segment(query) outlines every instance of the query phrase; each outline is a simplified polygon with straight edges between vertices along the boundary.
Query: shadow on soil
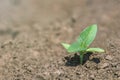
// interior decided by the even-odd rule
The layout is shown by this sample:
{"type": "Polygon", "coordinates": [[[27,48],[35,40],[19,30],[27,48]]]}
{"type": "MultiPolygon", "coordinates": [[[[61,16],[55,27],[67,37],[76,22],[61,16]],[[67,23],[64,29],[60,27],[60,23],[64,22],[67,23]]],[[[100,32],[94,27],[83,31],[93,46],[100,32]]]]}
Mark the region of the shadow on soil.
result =
{"type": "MultiPolygon", "coordinates": [[[[67,60],[67,63],[66,61],[65,66],[76,66],[80,65],[80,56],[78,54],[74,54],[74,56],[72,57],[68,57],[70,56],[65,57],[65,60],[67,60]]],[[[83,62],[82,66],[83,65],[89,60],[90,61],[92,61],[96,63],[96,64],[100,63],[100,60],[98,58],[94,58],[90,60],[89,58],[92,54],[93,53],[89,52],[88,53],[84,55],[83,62]]]]}

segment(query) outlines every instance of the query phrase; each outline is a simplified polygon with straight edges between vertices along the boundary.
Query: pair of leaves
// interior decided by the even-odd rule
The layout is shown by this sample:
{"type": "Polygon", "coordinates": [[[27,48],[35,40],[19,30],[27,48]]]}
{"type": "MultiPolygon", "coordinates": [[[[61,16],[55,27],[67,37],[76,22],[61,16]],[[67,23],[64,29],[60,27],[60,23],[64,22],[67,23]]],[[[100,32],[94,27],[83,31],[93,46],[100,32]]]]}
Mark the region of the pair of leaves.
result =
{"type": "Polygon", "coordinates": [[[70,45],[71,44],[62,43],[62,45],[63,45],[65,49],[67,49],[68,52],[79,52],[84,51],[97,52],[104,52],[104,50],[99,48],[91,48],[87,49],[91,43],[92,43],[95,38],[97,31],[97,25],[95,24],[93,25],[92,25],[88,27],[81,32],[79,37],[78,37],[77,41],[73,43],[70,45]]]}

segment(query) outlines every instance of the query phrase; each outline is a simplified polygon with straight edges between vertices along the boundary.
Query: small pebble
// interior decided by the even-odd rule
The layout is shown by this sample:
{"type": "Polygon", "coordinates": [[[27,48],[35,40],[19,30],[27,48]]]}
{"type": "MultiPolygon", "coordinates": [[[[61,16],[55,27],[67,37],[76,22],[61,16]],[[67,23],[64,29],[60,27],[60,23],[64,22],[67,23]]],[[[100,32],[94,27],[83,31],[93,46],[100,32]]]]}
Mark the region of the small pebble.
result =
{"type": "Polygon", "coordinates": [[[112,56],[108,55],[104,58],[106,58],[106,60],[112,60],[114,58],[112,56]]]}
{"type": "Polygon", "coordinates": [[[56,70],[54,73],[59,75],[63,73],[64,72],[60,70],[56,70]]]}
{"type": "Polygon", "coordinates": [[[120,77],[118,77],[118,80],[120,80],[120,77]]]}
{"type": "Polygon", "coordinates": [[[90,75],[90,78],[94,78],[95,76],[94,75],[90,75]]]}
{"type": "Polygon", "coordinates": [[[103,69],[104,68],[108,67],[109,65],[109,63],[104,63],[99,67],[103,69]]]}

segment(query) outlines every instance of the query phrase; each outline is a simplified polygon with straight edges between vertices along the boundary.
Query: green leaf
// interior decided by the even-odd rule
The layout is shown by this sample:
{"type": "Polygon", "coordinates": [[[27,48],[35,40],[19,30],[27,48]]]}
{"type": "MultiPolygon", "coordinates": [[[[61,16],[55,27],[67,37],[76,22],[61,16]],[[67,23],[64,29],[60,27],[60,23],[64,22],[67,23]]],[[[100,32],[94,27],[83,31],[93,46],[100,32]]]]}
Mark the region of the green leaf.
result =
{"type": "Polygon", "coordinates": [[[96,35],[97,31],[97,25],[95,24],[93,25],[92,25],[88,27],[81,32],[79,38],[78,36],[77,42],[81,42],[80,43],[81,46],[86,48],[87,47],[92,43],[96,35]]]}
{"type": "Polygon", "coordinates": [[[103,49],[99,48],[90,48],[85,51],[89,52],[105,52],[103,49]]]}
{"type": "Polygon", "coordinates": [[[68,48],[68,52],[78,52],[80,47],[80,46],[77,42],[73,42],[75,43],[72,43],[70,47],[68,48]]]}
{"type": "Polygon", "coordinates": [[[70,46],[69,44],[65,43],[61,43],[63,47],[67,50],[70,46]]]}
{"type": "Polygon", "coordinates": [[[73,42],[75,43],[72,43],[70,47],[68,48],[68,52],[77,52],[85,50],[87,50],[79,45],[81,44],[77,42],[73,42]]]}

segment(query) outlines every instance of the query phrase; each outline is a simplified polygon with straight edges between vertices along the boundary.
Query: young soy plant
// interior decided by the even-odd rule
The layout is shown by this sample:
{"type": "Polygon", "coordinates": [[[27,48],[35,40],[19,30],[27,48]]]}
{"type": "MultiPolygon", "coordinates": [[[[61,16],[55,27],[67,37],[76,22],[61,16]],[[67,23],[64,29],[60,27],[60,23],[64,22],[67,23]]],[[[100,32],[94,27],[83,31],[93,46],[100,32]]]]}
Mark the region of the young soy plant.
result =
{"type": "Polygon", "coordinates": [[[63,47],[67,50],[67,52],[71,53],[75,52],[74,53],[78,52],[80,55],[80,64],[83,64],[83,58],[84,54],[86,54],[88,52],[104,52],[104,50],[100,48],[88,48],[91,43],[92,43],[95,38],[97,31],[97,25],[95,24],[92,25],[83,30],[80,34],[76,41],[70,45],[71,44],[63,43],[62,42],[63,47]]]}

